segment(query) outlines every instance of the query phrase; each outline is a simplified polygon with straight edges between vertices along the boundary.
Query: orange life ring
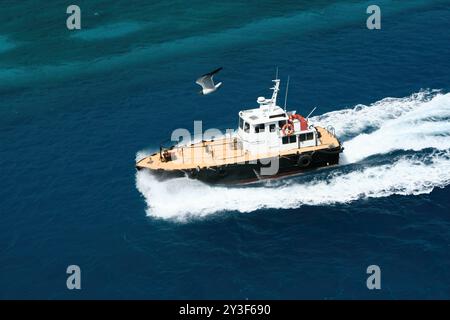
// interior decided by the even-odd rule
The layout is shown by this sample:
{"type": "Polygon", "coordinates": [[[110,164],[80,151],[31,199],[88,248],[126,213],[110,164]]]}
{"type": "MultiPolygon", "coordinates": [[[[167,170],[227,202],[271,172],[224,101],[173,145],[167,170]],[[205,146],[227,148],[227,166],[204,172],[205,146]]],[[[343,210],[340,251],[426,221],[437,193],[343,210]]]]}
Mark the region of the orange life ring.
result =
{"type": "Polygon", "coordinates": [[[288,122],[289,123],[284,124],[281,130],[282,130],[282,131],[284,135],[285,136],[289,136],[293,134],[294,132],[294,127],[292,123],[288,122]]]}

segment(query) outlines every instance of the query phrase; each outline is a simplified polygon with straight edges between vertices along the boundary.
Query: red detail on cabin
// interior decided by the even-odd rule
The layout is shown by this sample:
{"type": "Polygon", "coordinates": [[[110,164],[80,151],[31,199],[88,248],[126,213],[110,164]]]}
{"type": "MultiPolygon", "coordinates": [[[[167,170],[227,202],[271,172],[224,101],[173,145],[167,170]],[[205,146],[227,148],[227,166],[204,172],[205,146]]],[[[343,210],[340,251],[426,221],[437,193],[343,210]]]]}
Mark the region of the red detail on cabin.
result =
{"type": "Polygon", "coordinates": [[[290,115],[289,118],[290,122],[291,122],[295,119],[299,120],[300,124],[300,130],[303,131],[308,129],[308,122],[305,118],[298,114],[292,114],[294,115],[290,115]]]}

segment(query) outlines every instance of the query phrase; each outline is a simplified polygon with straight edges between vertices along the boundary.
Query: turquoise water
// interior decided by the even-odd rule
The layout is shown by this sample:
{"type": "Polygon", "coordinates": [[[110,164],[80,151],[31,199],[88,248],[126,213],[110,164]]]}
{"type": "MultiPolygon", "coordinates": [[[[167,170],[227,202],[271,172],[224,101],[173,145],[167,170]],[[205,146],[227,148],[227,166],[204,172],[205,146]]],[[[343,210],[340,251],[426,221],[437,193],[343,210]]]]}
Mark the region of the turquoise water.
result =
{"type": "Polygon", "coordinates": [[[382,14],[382,30],[366,30],[366,1],[248,1],[218,2],[205,7],[204,2],[78,1],[82,14],[82,30],[69,32],[65,26],[67,2],[59,1],[43,4],[33,1],[7,1],[0,12],[0,160],[2,184],[0,191],[0,297],[5,298],[250,298],[449,298],[450,268],[450,229],[448,191],[450,164],[450,86],[450,1],[378,1],[382,14]],[[288,106],[305,113],[317,105],[314,122],[333,125],[345,145],[344,166],[270,184],[240,188],[211,187],[183,179],[158,184],[151,176],[135,174],[134,158],[156,148],[177,127],[193,128],[193,120],[203,120],[203,127],[235,127],[238,110],[255,106],[256,96],[267,95],[277,65],[282,79],[291,76],[288,106]],[[224,67],[218,78],[225,84],[216,94],[204,97],[198,95],[195,77],[220,66],[224,67]],[[65,268],[70,264],[79,264],[82,270],[82,291],[67,291],[65,268]],[[382,291],[368,291],[365,285],[367,265],[378,264],[382,271],[382,291]]]}

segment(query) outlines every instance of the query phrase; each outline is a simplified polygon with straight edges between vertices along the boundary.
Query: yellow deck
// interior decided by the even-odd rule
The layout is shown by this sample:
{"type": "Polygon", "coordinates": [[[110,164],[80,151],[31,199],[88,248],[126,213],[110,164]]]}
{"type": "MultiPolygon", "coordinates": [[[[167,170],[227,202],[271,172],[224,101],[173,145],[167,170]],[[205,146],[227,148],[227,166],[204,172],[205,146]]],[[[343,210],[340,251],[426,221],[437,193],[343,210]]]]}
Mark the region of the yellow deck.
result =
{"type": "Polygon", "coordinates": [[[143,158],[136,163],[136,168],[146,168],[154,170],[158,169],[169,170],[179,170],[190,169],[199,167],[201,168],[238,163],[242,163],[255,160],[277,156],[285,156],[299,152],[301,153],[338,147],[339,143],[338,139],[326,129],[320,127],[316,127],[317,131],[322,135],[317,146],[296,148],[274,153],[266,153],[254,154],[246,152],[240,148],[228,137],[212,141],[199,142],[188,146],[176,147],[170,151],[173,160],[165,162],[161,160],[159,152],[153,155],[143,158]]]}

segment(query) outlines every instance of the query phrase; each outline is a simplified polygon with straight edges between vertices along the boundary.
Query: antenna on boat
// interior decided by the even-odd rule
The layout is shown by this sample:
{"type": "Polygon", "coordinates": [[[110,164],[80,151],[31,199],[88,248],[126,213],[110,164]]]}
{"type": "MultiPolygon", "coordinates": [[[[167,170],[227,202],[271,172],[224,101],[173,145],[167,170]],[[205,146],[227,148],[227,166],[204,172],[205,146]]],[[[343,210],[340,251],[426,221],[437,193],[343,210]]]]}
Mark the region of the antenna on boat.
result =
{"type": "Polygon", "coordinates": [[[264,106],[268,106],[268,110],[271,111],[276,105],[278,92],[279,92],[280,79],[278,79],[278,67],[276,67],[276,79],[272,80],[273,83],[274,81],[274,86],[269,89],[273,90],[272,98],[270,100],[263,97],[258,98],[257,102],[260,104],[260,107],[264,106]]]}
{"type": "Polygon", "coordinates": [[[311,111],[306,118],[308,119],[311,115],[317,108],[318,107],[314,107],[311,111]]]}
{"type": "Polygon", "coordinates": [[[288,92],[289,84],[290,76],[288,76],[287,80],[286,89],[285,96],[284,107],[284,111],[286,111],[287,100],[288,92]]]}

